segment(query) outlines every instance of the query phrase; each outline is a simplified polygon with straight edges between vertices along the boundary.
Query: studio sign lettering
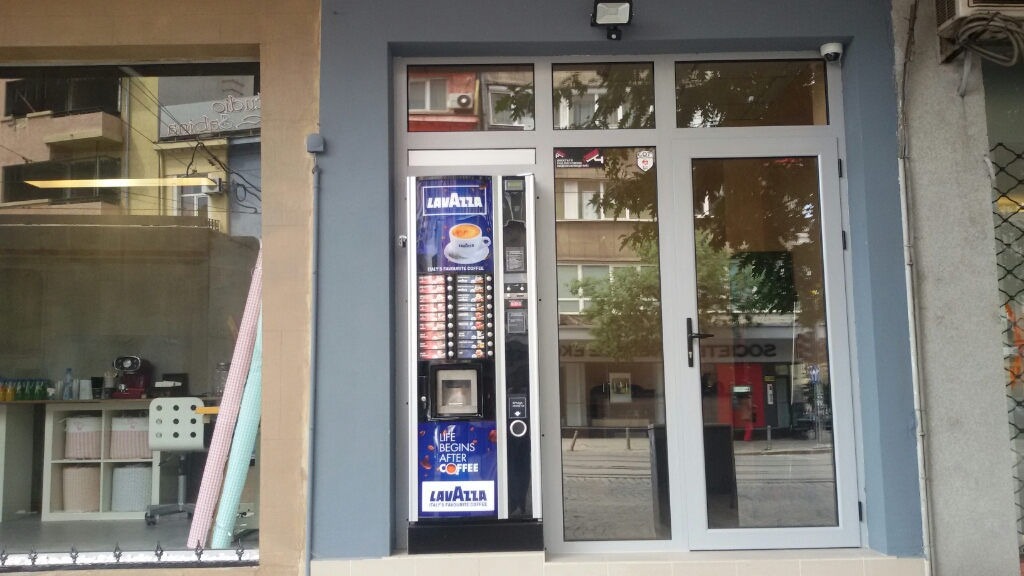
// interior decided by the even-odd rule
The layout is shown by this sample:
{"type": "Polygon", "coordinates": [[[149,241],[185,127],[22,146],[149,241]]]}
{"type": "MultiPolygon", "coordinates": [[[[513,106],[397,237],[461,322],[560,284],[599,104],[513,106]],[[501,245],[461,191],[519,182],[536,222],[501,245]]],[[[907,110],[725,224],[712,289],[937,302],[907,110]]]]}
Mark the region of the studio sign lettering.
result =
{"type": "Polygon", "coordinates": [[[218,133],[259,128],[261,123],[260,95],[239,98],[230,95],[222,100],[207,102],[167,106],[161,109],[160,138],[166,138],[218,133]]]}

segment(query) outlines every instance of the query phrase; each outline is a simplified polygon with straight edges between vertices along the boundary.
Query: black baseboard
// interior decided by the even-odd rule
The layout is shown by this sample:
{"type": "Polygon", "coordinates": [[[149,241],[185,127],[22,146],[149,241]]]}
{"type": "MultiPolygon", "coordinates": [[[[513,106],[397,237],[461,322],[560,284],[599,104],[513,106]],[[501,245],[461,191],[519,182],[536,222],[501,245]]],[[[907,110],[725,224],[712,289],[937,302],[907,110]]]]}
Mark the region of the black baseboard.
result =
{"type": "Polygon", "coordinates": [[[410,524],[408,532],[408,554],[418,554],[532,551],[544,551],[543,528],[541,521],[492,520],[486,521],[419,522],[410,524]]]}

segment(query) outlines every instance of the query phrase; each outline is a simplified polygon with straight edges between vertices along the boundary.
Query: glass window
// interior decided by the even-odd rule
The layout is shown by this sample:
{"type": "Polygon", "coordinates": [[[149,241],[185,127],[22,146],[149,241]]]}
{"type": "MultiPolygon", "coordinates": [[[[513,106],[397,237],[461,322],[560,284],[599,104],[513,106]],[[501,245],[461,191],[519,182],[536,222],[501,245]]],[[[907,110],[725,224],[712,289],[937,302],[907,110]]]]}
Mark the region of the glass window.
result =
{"type": "Polygon", "coordinates": [[[676,106],[677,124],[678,128],[822,125],[828,124],[825,65],[821,60],[807,61],[676,62],[676,106]]]}
{"type": "Polygon", "coordinates": [[[658,247],[656,169],[644,160],[655,157],[653,148],[558,149],[555,158],[556,203],[574,204],[576,191],[589,190],[590,197],[579,206],[581,213],[602,214],[602,219],[586,221],[568,217],[568,207],[556,222],[556,253],[559,306],[560,387],[564,537],[567,541],[671,539],[667,458],[658,247]],[[619,218],[631,210],[653,215],[649,220],[627,220],[619,218]]]}
{"type": "MultiPolygon", "coordinates": [[[[239,333],[247,330],[243,315],[260,247],[262,216],[259,65],[239,64],[235,76],[212,75],[204,66],[138,66],[130,77],[118,66],[75,68],[22,68],[14,78],[0,78],[0,108],[12,118],[0,119],[0,402],[9,458],[0,464],[5,509],[24,511],[3,519],[0,537],[8,554],[82,552],[111,554],[118,545],[130,563],[132,551],[188,551],[189,505],[196,503],[206,459],[201,415],[187,432],[201,441],[175,449],[150,443],[148,431],[158,420],[154,397],[199,397],[206,406],[218,406],[229,372],[246,376],[250,366],[230,366],[239,333]]],[[[238,502],[219,503],[245,512],[203,546],[236,548],[238,535],[247,551],[258,547],[257,525],[260,458],[257,442],[246,454],[231,484],[241,490],[238,502]]]]}
{"type": "Polygon", "coordinates": [[[832,404],[823,277],[818,163],[815,157],[777,158],[694,159],[692,168],[699,332],[713,334],[699,344],[709,528],[838,526],[832,419],[832,404]],[[774,450],[767,450],[769,433],[774,450]]]}
{"type": "Polygon", "coordinates": [[[553,129],[592,129],[655,128],[653,63],[610,63],[606,64],[553,64],[553,129]]]}
{"type": "Polygon", "coordinates": [[[409,66],[408,71],[408,131],[415,132],[534,130],[534,78],[532,65],[510,65],[482,66],[468,65],[464,66],[409,66]]]}

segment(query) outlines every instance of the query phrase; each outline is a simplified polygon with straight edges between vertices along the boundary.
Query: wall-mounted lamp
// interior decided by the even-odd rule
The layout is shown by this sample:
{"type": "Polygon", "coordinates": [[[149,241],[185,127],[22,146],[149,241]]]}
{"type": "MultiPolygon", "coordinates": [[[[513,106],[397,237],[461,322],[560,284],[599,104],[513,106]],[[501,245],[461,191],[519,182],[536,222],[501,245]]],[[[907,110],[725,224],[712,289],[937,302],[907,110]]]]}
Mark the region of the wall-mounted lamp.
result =
{"type": "Polygon", "coordinates": [[[632,18],[632,0],[628,0],[623,2],[606,2],[599,0],[595,0],[594,8],[591,19],[591,26],[601,26],[606,27],[608,40],[621,40],[622,36],[621,26],[629,25],[632,18]]]}

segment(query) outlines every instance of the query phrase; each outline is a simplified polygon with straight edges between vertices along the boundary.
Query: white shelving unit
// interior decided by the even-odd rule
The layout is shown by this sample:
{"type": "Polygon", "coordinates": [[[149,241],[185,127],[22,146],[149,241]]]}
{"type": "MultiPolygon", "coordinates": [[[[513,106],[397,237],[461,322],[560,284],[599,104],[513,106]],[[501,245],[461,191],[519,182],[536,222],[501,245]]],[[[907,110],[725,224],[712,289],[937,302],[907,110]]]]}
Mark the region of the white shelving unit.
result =
{"type": "Polygon", "coordinates": [[[42,521],[101,520],[143,520],[145,512],[115,512],[111,510],[111,500],[113,471],[116,466],[127,464],[148,464],[153,468],[151,504],[159,504],[160,488],[159,452],[154,451],[151,459],[109,459],[111,424],[112,418],[124,412],[148,410],[150,400],[141,400],[114,400],[47,402],[46,407],[44,447],[42,521]],[[63,467],[68,466],[80,466],[84,465],[100,467],[100,512],[65,512],[63,501],[63,467]],[[101,458],[92,460],[64,459],[65,433],[65,419],[71,416],[99,416],[102,420],[101,447],[101,458]]]}

